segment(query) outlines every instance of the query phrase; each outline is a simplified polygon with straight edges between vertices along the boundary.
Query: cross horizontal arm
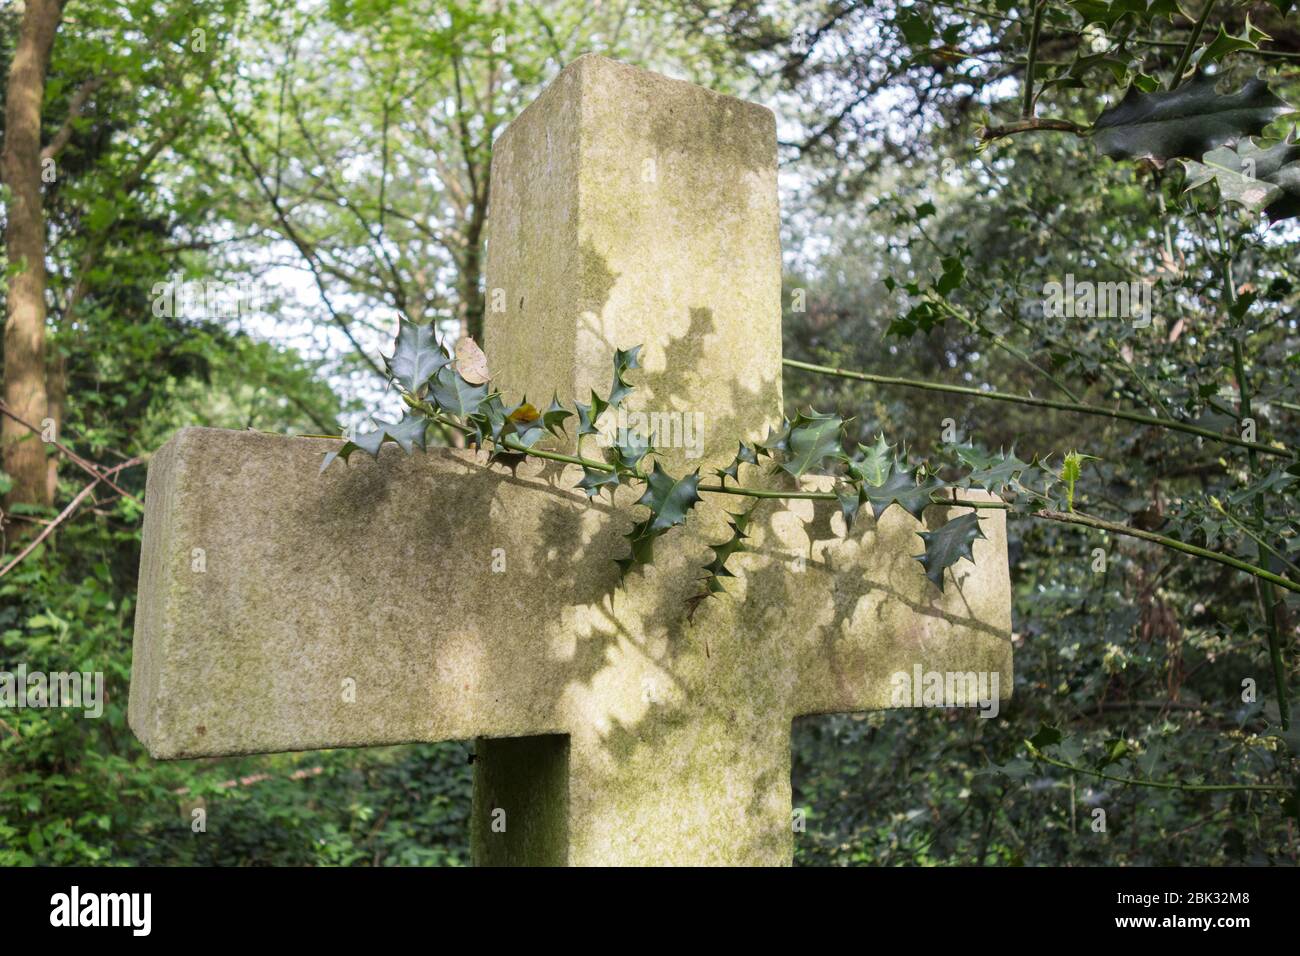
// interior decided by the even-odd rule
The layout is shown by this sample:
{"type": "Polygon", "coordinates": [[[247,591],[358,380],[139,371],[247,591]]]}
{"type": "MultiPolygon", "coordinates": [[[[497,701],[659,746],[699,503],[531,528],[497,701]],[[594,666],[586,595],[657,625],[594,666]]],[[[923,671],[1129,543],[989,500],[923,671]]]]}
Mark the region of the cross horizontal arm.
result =
{"type": "Polygon", "coordinates": [[[317,472],[327,441],[189,427],[156,454],[150,465],[129,714],[132,728],[155,756],[168,758],[557,732],[563,730],[556,708],[562,686],[573,674],[572,653],[556,646],[537,622],[614,568],[603,538],[583,547],[590,528],[607,517],[591,510],[572,475],[526,463],[516,473],[486,466],[471,453],[440,448],[408,459],[390,445],[375,462],[317,472]],[[568,528],[566,553],[548,556],[536,531],[544,522],[568,528]]]}

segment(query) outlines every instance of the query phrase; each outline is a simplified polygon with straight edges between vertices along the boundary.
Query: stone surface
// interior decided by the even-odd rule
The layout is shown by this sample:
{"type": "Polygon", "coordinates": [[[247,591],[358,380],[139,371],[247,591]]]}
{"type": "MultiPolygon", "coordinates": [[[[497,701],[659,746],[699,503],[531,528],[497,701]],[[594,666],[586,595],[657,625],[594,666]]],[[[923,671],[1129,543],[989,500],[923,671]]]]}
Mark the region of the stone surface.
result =
{"type": "MultiPolygon", "coordinates": [[[[888,707],[894,672],[998,671],[1004,698],[1011,689],[1010,598],[1004,515],[987,511],[973,561],[956,565],[942,594],[922,574],[917,522],[897,507],[845,534],[834,502],[762,502],[751,525],[753,552],[733,558],[732,596],[707,601],[690,625],[684,607],[724,530],[725,508],[749,507],[749,500],[715,495],[656,546],[656,563],[617,588],[616,559],[637,513],[634,491],[591,503],[575,488],[580,469],[532,461],[512,473],[469,452],[441,449],[407,459],[397,448],[316,474],[329,441],[185,428],[150,463],[130,706],[130,725],[156,757],[179,757],[478,737],[472,845],[479,863],[784,864],[791,860],[790,731],[795,716],[888,707]],[[503,549],[505,571],[493,573],[493,549],[503,549]]],[[[644,344],[646,372],[633,374],[635,409],[701,411],[707,421],[703,459],[670,448],[669,470],[727,462],[739,436],[758,436],[780,413],[780,328],[774,124],[765,109],[594,57],[572,63],[496,144],[487,286],[506,290],[507,311],[489,315],[485,345],[498,385],[539,402],[608,390],[613,348],[644,344]],[[655,182],[639,177],[645,158],[655,159],[655,182]]],[[[925,512],[931,527],[961,510],[935,506],[925,512]]]]}

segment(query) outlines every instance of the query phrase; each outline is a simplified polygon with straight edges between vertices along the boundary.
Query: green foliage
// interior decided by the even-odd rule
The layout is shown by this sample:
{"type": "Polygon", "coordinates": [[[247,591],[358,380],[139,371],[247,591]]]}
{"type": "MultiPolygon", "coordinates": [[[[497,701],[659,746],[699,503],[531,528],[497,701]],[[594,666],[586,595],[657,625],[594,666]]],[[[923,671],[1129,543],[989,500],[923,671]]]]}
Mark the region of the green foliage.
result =
{"type": "MultiPolygon", "coordinates": [[[[95,461],[151,452],[180,424],[336,434],[369,367],[367,331],[403,315],[389,367],[406,407],[353,430],[324,463],[393,441],[409,452],[458,433],[508,467],[527,451],[572,460],[604,412],[625,402],[636,378],[637,350],[616,351],[609,397],[540,409],[463,378],[437,343],[430,319],[454,314],[478,335],[486,178],[493,136],[576,49],[651,50],[718,89],[752,83],[751,50],[773,59],[798,176],[787,197],[791,285],[809,292],[809,310],[785,315],[786,354],[822,363],[1029,394],[1076,391],[1090,402],[1238,434],[1250,417],[1263,442],[1298,448],[1295,237],[1262,225],[1297,215],[1296,148],[1278,127],[1299,89],[1280,53],[1296,54],[1290,0],[1240,10],[1218,4],[1197,43],[1172,0],[1085,0],[1044,6],[1039,48],[1031,58],[1024,5],[975,0],[961,11],[937,5],[848,5],[814,35],[794,28],[823,20],[820,10],[669,0],[631,18],[620,5],[528,8],[354,0],[307,8],[277,3],[253,18],[234,0],[159,5],[131,0],[120,10],[84,5],[61,27],[47,99],[46,143],[87,78],[111,77],[78,122],[44,198],[50,235],[50,359],[67,361],[65,438],[95,461]],[[294,249],[324,298],[311,330],[362,336],[350,355],[312,363],[247,333],[242,317],[156,315],[153,286],[163,277],[242,278],[269,235],[294,249]],[[1154,326],[1143,331],[1115,316],[1044,316],[1042,285],[1069,273],[1084,281],[1155,280],[1154,326]],[[1012,134],[981,154],[970,148],[984,109],[1010,123],[1056,115],[1069,122],[1012,134]],[[1065,128],[1089,129],[1104,156],[1152,161],[1103,166],[1065,128]],[[214,41],[203,58],[186,47],[196,26],[214,41]],[[1002,98],[1007,78],[1031,81],[1025,95],[1002,98]],[[412,189],[406,170],[438,170],[412,189]]],[[[799,863],[1140,864],[1294,862],[1295,824],[1279,795],[1147,788],[1091,777],[1085,770],[1150,782],[1294,785],[1297,720],[1284,730],[1278,676],[1294,675],[1294,597],[1267,607],[1248,579],[1116,534],[1011,520],[1017,688],[1000,720],[930,710],[799,721],[793,751],[796,805],[810,806],[810,831],[796,839],[799,863]],[[1088,811],[1105,807],[1113,831],[1092,833],[1088,811]],[[1244,677],[1257,682],[1259,701],[1243,700],[1244,677]]],[[[124,719],[140,515],[132,501],[100,497],[0,582],[0,661],[104,670],[110,696],[99,721],[54,710],[5,713],[0,731],[0,863],[377,865],[463,862],[470,770],[458,745],[154,764],[134,742],[124,719]],[[179,789],[208,803],[210,834],[192,833],[179,789]]],[[[1295,574],[1297,469],[1293,459],[1265,467],[1244,452],[1151,427],[792,375],[783,384],[790,409],[837,407],[843,415],[798,414],[716,471],[730,491],[761,483],[760,457],[786,480],[826,472],[849,534],[896,503],[913,515],[972,486],[998,493],[1017,516],[1063,506],[1295,574]],[[933,422],[959,420],[967,443],[938,448],[933,422]]],[[[581,463],[583,491],[635,487],[645,512],[630,532],[623,571],[653,560],[654,539],[695,515],[701,480],[667,473],[647,445],[628,439],[581,463]]],[[[967,514],[922,534],[921,565],[938,588],[978,535],[979,518],[967,514]]],[[[748,535],[744,510],[714,551],[687,615],[724,589],[748,535]]],[[[0,58],[7,69],[17,18],[0,10],[0,58]]],[[[60,501],[81,488],[65,465],[60,501]]],[[[134,495],[144,494],[138,468],[121,479],[134,495]]]]}
{"type": "Polygon", "coordinates": [[[915,557],[925,569],[926,575],[940,591],[944,591],[944,571],[962,558],[973,562],[972,550],[975,539],[985,537],[979,525],[978,514],[972,512],[950,519],[935,532],[917,532],[925,543],[925,552],[915,557]]]}
{"type": "Polygon", "coordinates": [[[1214,181],[1223,200],[1239,204],[1252,211],[1263,210],[1273,222],[1300,214],[1300,144],[1289,138],[1263,149],[1250,139],[1243,140],[1235,147],[1223,147],[1207,152],[1200,161],[1184,160],[1187,175],[1185,188],[1190,190],[1214,181]]]}
{"type": "Polygon", "coordinates": [[[400,322],[394,355],[385,360],[389,375],[409,393],[419,398],[431,378],[451,362],[450,357],[438,342],[435,328],[431,325],[423,325],[412,322],[400,322]]]}
{"type": "Polygon", "coordinates": [[[1148,159],[1159,162],[1182,157],[1198,157],[1218,146],[1245,136],[1260,133],[1272,120],[1293,110],[1270,91],[1266,82],[1259,79],[1250,79],[1235,94],[1216,93],[1219,76],[1199,72],[1193,79],[1171,91],[1145,93],[1132,86],[1121,102],[1103,112],[1093,125],[1094,141],[1099,152],[1113,159],[1148,159]]]}

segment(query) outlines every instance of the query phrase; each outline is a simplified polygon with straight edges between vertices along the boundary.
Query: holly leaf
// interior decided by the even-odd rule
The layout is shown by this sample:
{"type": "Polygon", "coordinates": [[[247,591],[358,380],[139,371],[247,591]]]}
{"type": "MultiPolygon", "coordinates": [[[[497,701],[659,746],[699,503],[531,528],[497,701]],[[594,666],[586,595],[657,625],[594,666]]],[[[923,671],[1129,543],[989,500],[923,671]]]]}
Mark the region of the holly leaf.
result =
{"type": "Polygon", "coordinates": [[[864,485],[863,490],[872,507],[874,516],[877,520],[887,508],[896,504],[904,509],[916,519],[920,521],[924,509],[933,503],[931,497],[934,492],[942,489],[943,484],[932,478],[918,485],[914,471],[897,464],[887,479],[878,487],[864,485]]]}
{"type": "Polygon", "coordinates": [[[877,435],[876,443],[870,447],[859,444],[857,445],[859,456],[849,463],[848,471],[851,476],[870,485],[878,487],[886,481],[893,464],[892,446],[886,443],[883,433],[877,435]]]}
{"type": "Polygon", "coordinates": [[[1244,140],[1235,147],[1223,147],[1207,152],[1200,161],[1183,160],[1187,172],[1186,190],[1194,189],[1212,181],[1216,182],[1223,200],[1240,204],[1253,211],[1264,210],[1272,222],[1300,215],[1300,143],[1290,138],[1267,148],[1260,148],[1253,140],[1244,140]]]}
{"type": "Polygon", "coordinates": [[[437,342],[435,331],[432,325],[421,325],[404,319],[399,321],[399,329],[393,356],[385,360],[390,375],[408,392],[414,395],[420,391],[434,375],[450,363],[451,359],[437,342]]]}
{"type": "Polygon", "coordinates": [[[1064,483],[1066,490],[1066,503],[1068,511],[1073,511],[1075,485],[1081,477],[1081,467],[1083,462],[1087,460],[1099,460],[1094,456],[1086,455],[1072,450],[1065,457],[1060,479],[1064,483]]]}
{"type": "Polygon", "coordinates": [[[934,288],[939,295],[946,296],[961,286],[965,278],[965,266],[959,258],[947,257],[942,260],[943,271],[940,277],[936,282],[934,288]]]}
{"type": "Polygon", "coordinates": [[[756,443],[756,449],[758,453],[771,457],[778,453],[783,455],[789,453],[789,440],[792,423],[787,419],[783,419],[780,429],[769,426],[768,433],[765,439],[756,443]]]}
{"type": "Polygon", "coordinates": [[[1269,41],[1273,38],[1253,25],[1248,15],[1246,16],[1243,34],[1239,37],[1230,35],[1224,25],[1220,24],[1217,36],[1204,48],[1198,61],[1198,67],[1210,63],[1219,61],[1230,54],[1244,50],[1257,50],[1261,42],[1269,41]]]}
{"type": "Polygon", "coordinates": [[[608,407],[618,407],[629,394],[633,391],[633,387],[625,379],[627,371],[640,369],[638,358],[642,346],[638,345],[630,349],[624,350],[619,349],[614,352],[614,377],[608,402],[608,407]]]}
{"type": "Polygon", "coordinates": [[[729,526],[732,532],[729,538],[720,544],[710,545],[715,557],[704,569],[706,574],[701,583],[701,591],[687,600],[687,619],[692,622],[695,613],[701,603],[716,594],[727,593],[720,578],[735,576],[725,565],[732,555],[748,550],[744,542],[747,537],[747,528],[752,512],[752,508],[750,512],[730,514],[729,526]]]}
{"type": "Polygon", "coordinates": [[[810,415],[799,414],[789,430],[787,459],[780,467],[797,478],[815,467],[819,467],[827,457],[844,457],[840,440],[844,422],[838,415],[823,415],[813,411],[810,415]]]}
{"type": "Polygon", "coordinates": [[[619,469],[636,472],[646,455],[653,453],[654,449],[649,439],[629,429],[620,429],[620,433],[611,447],[607,457],[610,463],[619,469]]]}
{"type": "Polygon", "coordinates": [[[630,552],[627,557],[614,560],[620,571],[620,579],[624,579],[636,566],[653,564],[653,547],[655,538],[660,534],[653,531],[651,527],[654,515],[634,524],[634,527],[623,537],[629,541],[630,552]]]}
{"type": "Polygon", "coordinates": [[[738,474],[741,464],[757,464],[757,454],[754,448],[747,445],[743,442],[739,442],[737,453],[728,467],[716,470],[716,474],[723,480],[725,486],[725,479],[729,477],[738,482],[738,474]]]}
{"type": "Polygon", "coordinates": [[[914,557],[925,567],[927,577],[942,591],[944,590],[944,571],[961,559],[973,560],[972,551],[974,540],[985,537],[979,525],[978,513],[970,512],[948,520],[942,527],[932,532],[917,532],[926,544],[923,554],[914,557]]]}
{"type": "Polygon", "coordinates": [[[577,487],[583,489],[589,499],[596,497],[604,489],[608,488],[612,496],[614,490],[620,483],[619,477],[616,471],[604,471],[583,466],[584,476],[579,482],[577,487]]]}
{"type": "Polygon", "coordinates": [[[326,453],[320,469],[322,473],[335,459],[342,459],[346,464],[354,452],[360,450],[376,459],[382,446],[386,439],[396,442],[408,456],[417,447],[422,451],[426,450],[426,437],[429,420],[422,415],[414,415],[407,411],[399,422],[393,423],[378,419],[371,419],[376,428],[362,434],[358,429],[349,432],[343,445],[326,453]]]}
{"type": "Polygon", "coordinates": [[[597,422],[601,415],[610,407],[608,402],[598,396],[593,390],[591,394],[591,403],[575,402],[579,423],[577,438],[598,433],[597,422]]]}
{"type": "Polygon", "coordinates": [[[375,422],[382,426],[385,435],[397,444],[409,456],[417,447],[422,451],[427,450],[426,438],[429,419],[423,415],[412,414],[408,409],[399,423],[375,422]]]}
{"type": "Polygon", "coordinates": [[[1040,728],[1032,737],[1025,740],[1033,750],[1042,751],[1049,747],[1059,744],[1063,738],[1061,731],[1045,724],[1040,724],[1040,728]]]}
{"type": "Polygon", "coordinates": [[[1272,93],[1263,79],[1251,79],[1237,92],[1223,95],[1215,91],[1217,77],[1198,72],[1195,77],[1173,91],[1144,93],[1132,85],[1121,102],[1103,112],[1094,124],[1094,142],[1102,154],[1113,159],[1150,159],[1159,165],[1172,158],[1201,156],[1210,149],[1251,134],[1257,134],[1275,118],[1291,111],[1291,107],[1272,93]]]}
{"type": "Polygon", "coordinates": [[[1028,468],[1029,464],[1017,458],[1013,450],[1008,454],[1000,454],[987,460],[978,467],[974,468],[966,477],[966,487],[977,485],[992,493],[1001,493],[1007,486],[1011,485],[1014,479],[1028,468]]]}
{"type": "Polygon", "coordinates": [[[563,407],[558,401],[558,395],[553,395],[552,403],[542,414],[542,426],[557,437],[562,437],[564,422],[567,418],[572,417],[574,413],[563,407]]]}
{"type": "Polygon", "coordinates": [[[700,477],[698,470],[680,478],[674,478],[656,460],[653,471],[645,478],[647,489],[637,503],[647,507],[653,512],[649,527],[651,531],[661,533],[676,525],[684,524],[689,510],[702,499],[698,492],[700,477]]]}
{"type": "Polygon", "coordinates": [[[473,416],[488,397],[489,389],[487,385],[470,383],[453,368],[445,365],[434,376],[431,389],[431,396],[434,402],[441,410],[463,418],[473,416]]]}
{"type": "Polygon", "coordinates": [[[1145,25],[1160,16],[1171,18],[1178,12],[1176,0],[1089,0],[1068,0],[1068,5],[1076,10],[1083,19],[1085,24],[1099,23],[1105,26],[1108,32],[1112,32],[1116,24],[1127,16],[1145,25]]]}
{"type": "Polygon", "coordinates": [[[531,448],[546,435],[541,420],[541,413],[525,399],[521,404],[505,413],[503,422],[496,439],[497,443],[504,443],[507,438],[526,448],[531,448]]]}
{"type": "Polygon", "coordinates": [[[836,495],[845,521],[846,533],[851,532],[853,523],[861,507],[867,500],[865,489],[861,486],[850,484],[841,484],[836,489],[836,495]]]}
{"type": "Polygon", "coordinates": [[[483,400],[473,414],[466,417],[466,423],[476,431],[470,443],[480,448],[484,446],[485,440],[490,438],[494,443],[500,443],[503,439],[507,428],[506,417],[506,410],[499,393],[493,392],[483,400]]]}

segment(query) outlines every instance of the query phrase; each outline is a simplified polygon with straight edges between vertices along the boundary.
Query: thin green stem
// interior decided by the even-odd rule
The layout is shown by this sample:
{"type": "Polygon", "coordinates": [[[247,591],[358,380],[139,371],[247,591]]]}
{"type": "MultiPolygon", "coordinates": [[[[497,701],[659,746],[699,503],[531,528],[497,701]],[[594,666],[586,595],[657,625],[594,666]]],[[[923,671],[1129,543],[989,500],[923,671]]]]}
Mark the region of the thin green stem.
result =
{"type": "MultiPolygon", "coordinates": [[[[1062,512],[1052,509],[1042,509],[1026,512],[1016,512],[1005,502],[942,497],[932,497],[932,504],[978,509],[1006,511],[1013,515],[1020,515],[1067,524],[1092,528],[1157,544],[1163,547],[1228,566],[1296,593],[1300,593],[1300,583],[1230,555],[1204,548],[1151,532],[1077,512],[1062,512]]],[[[700,484],[698,491],[755,498],[839,501],[838,496],[832,492],[795,492],[713,484],[700,484]]]]}
{"type": "MultiPolygon", "coordinates": [[[[1281,637],[1277,624],[1277,595],[1271,583],[1265,580],[1257,583],[1257,591],[1265,625],[1271,666],[1278,700],[1280,721],[1284,731],[1290,729],[1290,697],[1281,637]]],[[[1237,303],[1236,286],[1232,268],[1233,251],[1226,241],[1221,212],[1216,212],[1215,221],[1216,237],[1218,241],[1225,300],[1229,307],[1237,303]]],[[[1252,418],[1250,385],[1245,372],[1244,351],[1240,336],[1233,334],[1232,339],[1234,371],[1237,381],[1240,419],[1244,421],[1252,418]]],[[[1253,508],[1256,517],[1263,525],[1266,512],[1262,493],[1256,492],[1253,496],[1253,508]]],[[[1252,534],[1256,544],[1257,560],[1263,562],[1263,542],[1252,534]]],[[[1250,473],[1254,473],[1258,467],[1258,458],[1252,450],[1249,454],[1250,473]]]]}
{"type": "Polygon", "coordinates": [[[1217,0],[1206,0],[1202,12],[1184,46],[1176,63],[1168,88],[1174,91],[1182,82],[1183,74],[1193,53],[1211,13],[1216,5],[1217,0]]]}
{"type": "Polygon", "coordinates": [[[1025,73],[1023,84],[1023,91],[1021,115],[1023,119],[1031,119],[1034,114],[1034,73],[1038,52],[1039,38],[1043,19],[1047,4],[1047,0],[1038,0],[1034,8],[1028,44],[1025,73]]]}
{"type": "Polygon", "coordinates": [[[1108,774],[1102,771],[1071,764],[1046,755],[1027,739],[1025,743],[1031,755],[1036,759],[1061,769],[1094,777],[1100,779],[1122,784],[1169,790],[1177,790],[1193,792],[1225,792],[1242,791],[1265,792],[1289,792],[1294,788],[1284,785],[1250,784],[1191,784],[1175,782],[1144,780],[1108,774]]]}
{"type": "Polygon", "coordinates": [[[1127,410],[1107,408],[1075,401],[1070,402],[933,382],[847,370],[788,359],[783,359],[785,366],[815,373],[867,382],[874,384],[906,387],[1024,405],[1099,416],[1178,431],[1206,439],[1237,446],[1275,457],[1292,458],[1292,453],[1288,449],[1247,441],[1231,435],[1226,435],[1198,426],[1127,410]]]}
{"type": "Polygon", "coordinates": [[[1230,523],[1254,542],[1258,548],[1262,548],[1300,577],[1300,567],[1293,563],[1256,533],[1240,519],[1223,507],[1222,503],[1215,498],[1212,503],[1216,510],[1220,512],[1230,523]]]}
{"type": "Polygon", "coordinates": [[[936,296],[933,301],[951,316],[964,324],[973,331],[986,336],[998,347],[1002,349],[1047,379],[1074,402],[1079,403],[1079,398],[1072,390],[1053,374],[1035,363],[1030,356],[998,334],[987,328],[983,324],[959,311],[942,299],[936,296]]]}

